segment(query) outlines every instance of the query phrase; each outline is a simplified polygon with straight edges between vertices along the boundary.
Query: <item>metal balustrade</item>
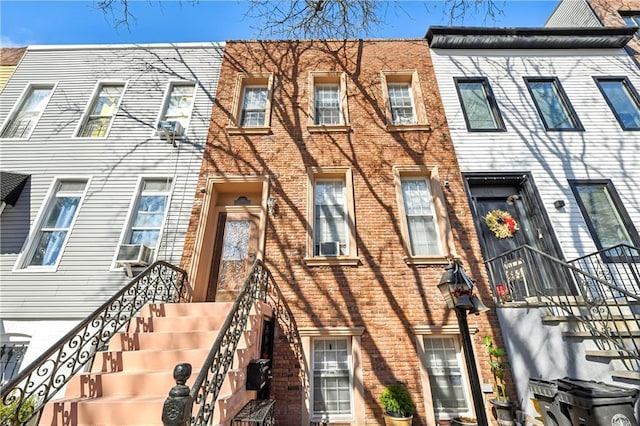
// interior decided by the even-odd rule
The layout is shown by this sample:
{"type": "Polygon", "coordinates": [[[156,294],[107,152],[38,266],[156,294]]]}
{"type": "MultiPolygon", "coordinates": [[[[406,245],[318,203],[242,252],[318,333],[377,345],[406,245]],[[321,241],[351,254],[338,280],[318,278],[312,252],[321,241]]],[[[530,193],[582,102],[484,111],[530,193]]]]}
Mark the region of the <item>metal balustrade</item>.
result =
{"type": "Polygon", "coordinates": [[[497,303],[508,305],[546,306],[551,313],[564,314],[579,321],[591,334],[609,342],[615,350],[625,353],[628,357],[640,360],[640,295],[638,277],[638,249],[627,245],[613,247],[569,262],[565,262],[527,245],[523,245],[486,261],[492,287],[497,303]]]}
{"type": "Polygon", "coordinates": [[[38,420],[45,405],[77,373],[92,361],[97,350],[102,347],[134,317],[145,304],[154,302],[175,303],[189,301],[191,296],[185,271],[161,260],[154,263],[63,337],[46,352],[24,369],[12,380],[0,389],[0,401],[6,407],[10,407],[0,420],[0,426],[25,424],[33,419],[38,420]]]}

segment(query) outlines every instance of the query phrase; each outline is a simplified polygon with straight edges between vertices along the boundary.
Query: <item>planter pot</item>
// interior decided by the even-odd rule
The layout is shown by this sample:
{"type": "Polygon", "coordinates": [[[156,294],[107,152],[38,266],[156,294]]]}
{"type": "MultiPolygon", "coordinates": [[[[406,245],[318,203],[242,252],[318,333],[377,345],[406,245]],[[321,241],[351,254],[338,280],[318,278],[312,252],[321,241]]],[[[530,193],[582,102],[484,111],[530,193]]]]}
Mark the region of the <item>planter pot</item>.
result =
{"type": "Polygon", "coordinates": [[[490,402],[493,406],[494,415],[497,421],[499,426],[511,426],[515,425],[514,417],[515,413],[515,404],[511,401],[501,401],[494,399],[490,400],[490,402]]]}
{"type": "Polygon", "coordinates": [[[477,422],[475,419],[461,418],[454,418],[456,419],[452,419],[451,424],[453,426],[477,426],[477,422]]]}
{"type": "Polygon", "coordinates": [[[413,416],[405,417],[395,417],[386,413],[384,414],[385,424],[387,426],[410,426],[412,423],[413,416]]]}

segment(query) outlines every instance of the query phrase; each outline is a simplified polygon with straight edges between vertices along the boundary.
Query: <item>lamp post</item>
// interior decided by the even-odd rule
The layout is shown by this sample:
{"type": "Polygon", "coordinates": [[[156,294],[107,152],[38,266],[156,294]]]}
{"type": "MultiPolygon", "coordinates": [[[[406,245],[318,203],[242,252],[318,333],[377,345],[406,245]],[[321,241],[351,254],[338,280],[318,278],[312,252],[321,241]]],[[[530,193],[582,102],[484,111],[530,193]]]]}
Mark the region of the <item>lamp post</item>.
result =
{"type": "Polygon", "coordinates": [[[477,296],[473,294],[474,283],[468,276],[458,262],[454,262],[447,266],[438,286],[448,307],[455,310],[461,337],[464,355],[468,373],[477,422],[479,426],[488,426],[488,424],[479,377],[475,361],[472,343],[468,327],[467,316],[470,311],[476,314],[489,310],[477,296]]]}

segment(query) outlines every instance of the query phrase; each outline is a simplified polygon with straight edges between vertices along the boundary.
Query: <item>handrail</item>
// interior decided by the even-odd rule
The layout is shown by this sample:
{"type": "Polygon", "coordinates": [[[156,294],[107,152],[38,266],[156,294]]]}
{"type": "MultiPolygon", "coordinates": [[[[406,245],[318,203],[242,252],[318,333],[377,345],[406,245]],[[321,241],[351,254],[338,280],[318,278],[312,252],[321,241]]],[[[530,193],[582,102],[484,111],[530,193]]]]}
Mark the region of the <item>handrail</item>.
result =
{"type": "MultiPolygon", "coordinates": [[[[634,313],[633,305],[640,305],[640,296],[622,285],[617,285],[611,276],[600,276],[592,271],[588,271],[556,258],[528,245],[523,245],[494,257],[486,261],[494,293],[498,302],[507,303],[516,302],[527,305],[543,304],[550,308],[558,308],[584,325],[591,334],[606,340],[618,351],[625,352],[633,358],[640,359],[640,341],[634,336],[640,328],[640,316],[634,313]]],[[[626,263],[618,263],[624,267],[633,270],[637,267],[628,258],[626,263]]]]}
{"type": "Polygon", "coordinates": [[[176,303],[190,300],[190,292],[185,271],[164,261],[157,261],[142,272],[134,279],[59,340],[47,351],[29,365],[15,378],[0,389],[0,399],[1,403],[12,408],[0,421],[0,425],[12,425],[25,424],[34,418],[38,418],[47,402],[78,372],[93,359],[96,351],[110,340],[145,304],[155,302],[176,303]]]}
{"type": "Polygon", "coordinates": [[[197,410],[196,414],[191,417],[191,425],[209,425],[213,416],[216,402],[225,377],[233,361],[234,355],[243,332],[245,331],[250,310],[257,300],[266,301],[267,283],[271,273],[259,258],[254,264],[239,293],[200,371],[191,388],[190,395],[193,401],[192,413],[197,410]]]}

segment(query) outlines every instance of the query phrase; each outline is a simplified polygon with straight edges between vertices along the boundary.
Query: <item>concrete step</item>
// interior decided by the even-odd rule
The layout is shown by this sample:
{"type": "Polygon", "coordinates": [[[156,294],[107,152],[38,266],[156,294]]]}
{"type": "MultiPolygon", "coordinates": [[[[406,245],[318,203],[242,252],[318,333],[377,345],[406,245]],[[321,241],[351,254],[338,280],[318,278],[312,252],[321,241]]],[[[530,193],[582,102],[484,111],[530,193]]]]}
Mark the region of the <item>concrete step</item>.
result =
{"type": "Polygon", "coordinates": [[[145,317],[176,317],[185,316],[198,317],[217,316],[221,315],[226,318],[234,303],[226,302],[202,302],[200,303],[158,303],[144,305],[138,316],[145,317]]]}
{"type": "Polygon", "coordinates": [[[214,342],[218,334],[218,330],[210,331],[193,331],[189,330],[187,331],[159,332],[149,333],[119,333],[113,336],[108,346],[108,351],[123,351],[146,350],[152,349],[159,350],[171,350],[189,348],[193,349],[198,348],[210,348],[214,342]]]}
{"type": "Polygon", "coordinates": [[[635,380],[640,382],[640,372],[636,371],[619,370],[612,372],[612,376],[615,378],[626,379],[631,380],[635,380]]]}
{"type": "MultiPolygon", "coordinates": [[[[73,398],[83,397],[130,396],[140,395],[166,397],[169,391],[175,384],[173,377],[173,368],[163,371],[141,371],[109,373],[84,373],[73,377],[67,386],[66,392],[66,396],[73,398]]],[[[198,365],[192,370],[197,372],[202,368],[198,365]]],[[[193,375],[190,381],[193,381],[193,375]]]]}
{"type": "Polygon", "coordinates": [[[199,316],[156,317],[137,317],[132,319],[127,330],[128,332],[133,333],[166,332],[176,330],[191,330],[193,331],[200,330],[204,331],[209,330],[217,330],[221,328],[227,316],[217,315],[203,317],[199,316]]]}
{"type": "Polygon", "coordinates": [[[589,357],[595,357],[615,359],[631,359],[636,357],[627,353],[614,350],[586,350],[585,355],[589,357]]]}
{"type": "Polygon", "coordinates": [[[208,355],[210,348],[187,349],[162,350],[112,351],[98,352],[92,365],[91,372],[113,373],[114,372],[142,370],[148,369],[151,370],[172,370],[174,366],[180,363],[190,363],[192,366],[197,365],[201,365],[208,355]]]}

